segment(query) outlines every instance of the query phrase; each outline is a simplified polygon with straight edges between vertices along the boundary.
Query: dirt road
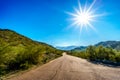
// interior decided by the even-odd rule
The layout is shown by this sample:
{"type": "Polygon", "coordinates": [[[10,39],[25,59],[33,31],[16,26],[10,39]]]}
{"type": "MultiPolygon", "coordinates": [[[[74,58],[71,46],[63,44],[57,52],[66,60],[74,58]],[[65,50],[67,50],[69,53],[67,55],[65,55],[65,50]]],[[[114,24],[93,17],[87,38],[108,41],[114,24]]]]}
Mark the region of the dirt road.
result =
{"type": "Polygon", "coordinates": [[[100,65],[96,65],[91,63],[87,61],[86,60],[71,56],[67,55],[64,52],[63,56],[48,63],[42,66],[32,70],[19,75],[15,77],[13,77],[10,79],[8,80],[120,80],[120,68],[114,68],[100,65]]]}

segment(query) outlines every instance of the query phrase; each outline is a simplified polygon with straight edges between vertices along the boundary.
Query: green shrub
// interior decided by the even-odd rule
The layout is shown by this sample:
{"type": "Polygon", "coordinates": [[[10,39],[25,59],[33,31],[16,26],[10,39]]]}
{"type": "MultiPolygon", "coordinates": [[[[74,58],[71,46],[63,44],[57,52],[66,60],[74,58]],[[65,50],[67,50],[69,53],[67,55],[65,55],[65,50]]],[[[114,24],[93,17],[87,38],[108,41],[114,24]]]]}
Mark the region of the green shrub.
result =
{"type": "Polygon", "coordinates": [[[75,51],[70,52],[71,55],[83,58],[93,61],[99,61],[104,62],[102,61],[106,62],[104,61],[114,63],[115,62],[120,63],[120,52],[111,48],[106,48],[102,46],[94,47],[96,46],[89,46],[86,50],[79,52],[73,52],[75,51]]]}

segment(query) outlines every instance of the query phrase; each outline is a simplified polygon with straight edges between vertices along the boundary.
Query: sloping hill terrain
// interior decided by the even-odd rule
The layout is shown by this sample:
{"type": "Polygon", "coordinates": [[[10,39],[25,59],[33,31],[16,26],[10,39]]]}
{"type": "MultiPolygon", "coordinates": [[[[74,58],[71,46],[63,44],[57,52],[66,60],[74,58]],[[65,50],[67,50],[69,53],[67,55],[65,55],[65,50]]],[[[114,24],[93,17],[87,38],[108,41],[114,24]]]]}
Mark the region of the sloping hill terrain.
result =
{"type": "Polygon", "coordinates": [[[12,71],[24,69],[26,69],[32,66],[33,65],[39,64],[43,64],[57,57],[61,56],[62,51],[59,50],[47,44],[35,41],[32,40],[24,36],[19,34],[14,31],[6,29],[0,29],[0,75],[2,75],[8,73],[12,71]]]}
{"type": "MultiPolygon", "coordinates": [[[[120,51],[120,41],[103,41],[105,42],[100,42],[92,46],[97,46],[95,47],[102,46],[108,48],[116,49],[116,50],[120,51]]],[[[82,50],[84,50],[88,47],[90,46],[80,46],[78,47],[77,47],[73,49],[70,50],[74,51],[79,52],[82,50]]]]}
{"type": "Polygon", "coordinates": [[[120,50],[120,41],[103,41],[105,42],[101,42],[95,45],[96,46],[100,46],[101,45],[105,47],[110,47],[117,50],[120,50]]]}
{"type": "Polygon", "coordinates": [[[89,46],[85,49],[80,51],[73,50],[69,51],[69,54],[75,56],[87,59],[88,60],[96,63],[96,62],[100,63],[113,65],[118,66],[120,66],[120,51],[115,49],[113,49],[110,47],[106,47],[99,45],[101,46],[89,46]]]}

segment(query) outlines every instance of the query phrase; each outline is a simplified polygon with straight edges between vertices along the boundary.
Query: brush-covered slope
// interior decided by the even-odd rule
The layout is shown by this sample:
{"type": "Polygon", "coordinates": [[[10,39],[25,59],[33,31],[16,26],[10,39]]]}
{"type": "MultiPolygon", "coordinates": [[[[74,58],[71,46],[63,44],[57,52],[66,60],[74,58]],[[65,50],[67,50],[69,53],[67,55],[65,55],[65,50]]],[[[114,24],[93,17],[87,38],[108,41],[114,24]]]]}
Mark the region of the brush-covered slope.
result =
{"type": "Polygon", "coordinates": [[[117,50],[120,50],[120,41],[103,41],[105,42],[100,42],[94,46],[100,46],[101,45],[105,47],[110,47],[117,50]]]}
{"type": "Polygon", "coordinates": [[[61,56],[62,52],[63,51],[58,50],[51,46],[47,44],[35,41],[32,40],[11,30],[5,29],[0,29],[0,75],[8,73],[14,70],[26,69],[32,66],[32,65],[41,64],[45,63],[57,57],[61,56]]]}

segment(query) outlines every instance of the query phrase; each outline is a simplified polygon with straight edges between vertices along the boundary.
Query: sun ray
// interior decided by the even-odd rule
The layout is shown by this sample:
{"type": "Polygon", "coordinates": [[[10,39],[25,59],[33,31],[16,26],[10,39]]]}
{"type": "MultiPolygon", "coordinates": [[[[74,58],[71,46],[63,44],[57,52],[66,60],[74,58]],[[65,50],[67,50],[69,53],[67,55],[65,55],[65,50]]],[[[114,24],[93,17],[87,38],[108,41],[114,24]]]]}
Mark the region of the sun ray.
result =
{"type": "Polygon", "coordinates": [[[94,0],[90,6],[87,10],[86,12],[92,11],[91,10],[93,7],[96,1],[97,0],[94,0]]]}
{"type": "Polygon", "coordinates": [[[96,32],[98,31],[94,28],[94,26],[88,22],[87,25],[89,25],[90,28],[96,32]]]}
{"type": "Polygon", "coordinates": [[[78,14],[80,14],[80,11],[78,9],[74,8],[75,12],[78,14]]]}
{"type": "Polygon", "coordinates": [[[80,30],[80,34],[82,32],[83,24],[81,24],[80,30]]]}
{"type": "Polygon", "coordinates": [[[83,11],[82,12],[82,7],[80,1],[78,0],[79,9],[80,11],[78,12],[82,13],[83,11]]]}
{"type": "Polygon", "coordinates": [[[87,3],[86,1],[84,8],[84,12],[86,12],[87,8],[87,3]]]}

